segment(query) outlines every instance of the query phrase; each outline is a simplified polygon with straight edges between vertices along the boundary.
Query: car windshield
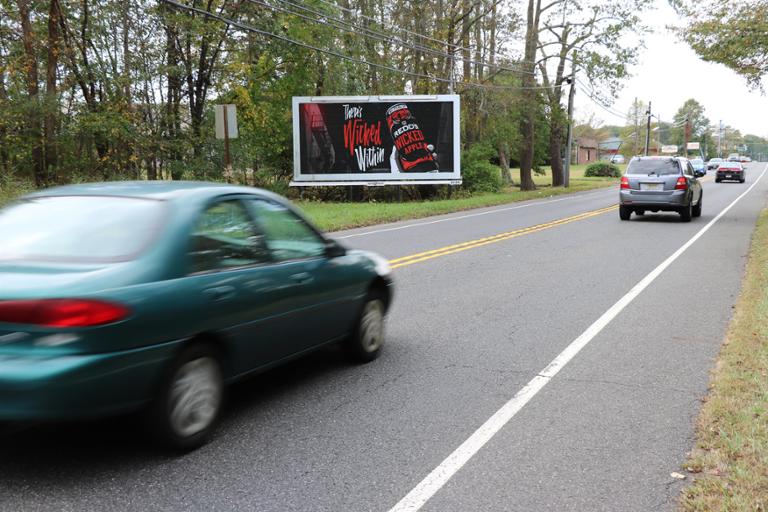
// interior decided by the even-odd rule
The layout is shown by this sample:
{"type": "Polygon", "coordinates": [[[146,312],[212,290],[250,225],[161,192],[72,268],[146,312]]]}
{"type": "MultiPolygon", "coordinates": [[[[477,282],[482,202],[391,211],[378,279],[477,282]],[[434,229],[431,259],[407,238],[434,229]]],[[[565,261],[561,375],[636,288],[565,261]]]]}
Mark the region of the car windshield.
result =
{"type": "Polygon", "coordinates": [[[724,161],[720,158],[713,158],[709,161],[715,163],[719,162],[720,162],[724,161]]]}
{"type": "Polygon", "coordinates": [[[680,172],[679,166],[675,160],[661,160],[650,159],[646,160],[634,160],[628,165],[627,174],[647,175],[654,174],[658,176],[679,174],[680,172]]]}
{"type": "Polygon", "coordinates": [[[69,262],[102,262],[123,261],[135,258],[147,246],[158,229],[163,209],[163,203],[156,200],[120,197],[86,196],[58,196],[32,198],[23,200],[0,211],[0,260],[19,260],[69,262]]]}
{"type": "Polygon", "coordinates": [[[691,162],[692,165],[701,165],[704,163],[703,160],[699,159],[692,159],[691,162]]]}

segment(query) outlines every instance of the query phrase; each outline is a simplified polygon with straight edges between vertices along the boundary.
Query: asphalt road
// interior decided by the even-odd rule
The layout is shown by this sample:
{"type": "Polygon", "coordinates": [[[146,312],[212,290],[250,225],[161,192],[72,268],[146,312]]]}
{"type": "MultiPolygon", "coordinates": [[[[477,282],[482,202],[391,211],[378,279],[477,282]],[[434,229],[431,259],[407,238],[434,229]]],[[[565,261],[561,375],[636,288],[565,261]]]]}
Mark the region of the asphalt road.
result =
{"type": "Polygon", "coordinates": [[[746,184],[705,182],[703,217],[681,224],[678,214],[651,214],[622,223],[615,208],[618,192],[612,189],[338,233],[347,245],[378,251],[396,262],[397,296],[389,318],[387,346],[380,359],[366,366],[348,366],[334,350],[323,351],[234,387],[218,436],[202,449],[177,459],[156,453],[139,438],[132,423],[122,418],[72,425],[41,426],[0,434],[0,510],[142,510],[387,511],[415,492],[429,511],[671,510],[684,482],[673,479],[693,444],[693,424],[740,287],[750,237],[768,191],[767,176],[627,303],[626,294],[702,229],[758,179],[766,165],[752,163],[746,184]],[[548,365],[586,331],[590,340],[531,396],[461,463],[442,463],[523,388],[547,373],[548,365]],[[589,327],[624,297],[625,306],[597,331],[589,327]],[[439,474],[448,476],[428,492],[418,490],[424,477],[439,474]]]}

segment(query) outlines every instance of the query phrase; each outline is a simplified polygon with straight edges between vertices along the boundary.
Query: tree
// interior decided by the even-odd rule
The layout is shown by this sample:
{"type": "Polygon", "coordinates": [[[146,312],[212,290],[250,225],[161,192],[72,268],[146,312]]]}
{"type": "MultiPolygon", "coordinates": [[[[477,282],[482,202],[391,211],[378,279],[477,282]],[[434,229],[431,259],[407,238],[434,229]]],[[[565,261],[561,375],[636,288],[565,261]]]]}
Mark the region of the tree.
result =
{"type": "Polygon", "coordinates": [[[694,99],[689,99],[678,109],[673,119],[674,127],[672,131],[672,139],[676,145],[681,145],[685,143],[686,123],[688,124],[688,141],[697,141],[706,144],[705,138],[710,132],[710,120],[704,115],[705,109],[699,102],[694,99]]]}
{"type": "Polygon", "coordinates": [[[672,4],[687,18],[687,26],[678,30],[679,36],[692,47],[695,52],[705,60],[723,64],[746,78],[751,85],[761,87],[763,79],[768,72],[768,0],[695,0],[671,0],[672,4]]]}
{"type": "Polygon", "coordinates": [[[549,138],[549,157],[551,162],[553,186],[561,186],[564,181],[562,158],[566,126],[570,122],[563,107],[563,85],[573,68],[589,82],[593,88],[598,87],[614,94],[618,88],[620,81],[628,76],[628,65],[636,61],[637,53],[642,44],[641,37],[645,29],[639,16],[650,4],[650,0],[624,0],[608,2],[600,0],[581,2],[563,0],[549,4],[555,7],[545,19],[542,25],[538,44],[540,57],[538,62],[549,108],[550,133],[549,138]],[[631,41],[625,36],[630,32],[637,36],[631,41]]]}

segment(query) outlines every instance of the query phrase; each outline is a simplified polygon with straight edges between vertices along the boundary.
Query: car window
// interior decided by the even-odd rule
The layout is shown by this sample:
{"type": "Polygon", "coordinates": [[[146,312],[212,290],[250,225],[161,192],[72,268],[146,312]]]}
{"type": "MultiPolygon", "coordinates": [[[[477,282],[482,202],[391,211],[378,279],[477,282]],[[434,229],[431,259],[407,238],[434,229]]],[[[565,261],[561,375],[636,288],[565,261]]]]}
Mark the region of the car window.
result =
{"type": "Polygon", "coordinates": [[[684,173],[684,174],[692,177],[695,173],[692,165],[690,161],[685,163],[683,167],[684,173]]]}
{"type": "Polygon", "coordinates": [[[266,263],[270,261],[270,257],[263,234],[258,232],[241,201],[237,200],[225,200],[208,207],[199,217],[192,232],[189,248],[190,272],[193,273],[234,268],[266,263]]]}
{"type": "Polygon", "coordinates": [[[654,174],[658,176],[669,175],[676,175],[680,173],[680,168],[675,160],[657,159],[650,159],[646,160],[635,160],[631,161],[625,173],[630,174],[647,175],[654,174]]]}
{"type": "Polygon", "coordinates": [[[322,256],[325,252],[325,241],[305,222],[287,207],[276,202],[259,199],[248,200],[248,204],[252,211],[260,228],[264,232],[266,244],[274,261],[284,261],[322,256]]]}

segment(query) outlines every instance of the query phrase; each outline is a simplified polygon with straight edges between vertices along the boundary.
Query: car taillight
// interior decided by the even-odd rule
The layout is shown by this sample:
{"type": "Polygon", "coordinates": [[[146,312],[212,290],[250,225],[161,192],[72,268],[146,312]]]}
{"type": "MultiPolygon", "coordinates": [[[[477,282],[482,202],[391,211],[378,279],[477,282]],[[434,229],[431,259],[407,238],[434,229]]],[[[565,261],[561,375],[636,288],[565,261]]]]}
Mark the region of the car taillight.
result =
{"type": "Polygon", "coordinates": [[[128,317],[129,309],[122,305],[98,300],[74,299],[42,299],[40,300],[20,300],[0,301],[0,322],[4,322],[62,328],[71,327],[88,327],[113,323],[128,317]]]}
{"type": "Polygon", "coordinates": [[[688,183],[685,177],[679,177],[677,180],[675,187],[676,190],[687,190],[688,186],[688,183]]]}
{"type": "Polygon", "coordinates": [[[620,188],[623,189],[630,189],[630,186],[628,178],[626,176],[622,176],[621,181],[620,188]]]}

